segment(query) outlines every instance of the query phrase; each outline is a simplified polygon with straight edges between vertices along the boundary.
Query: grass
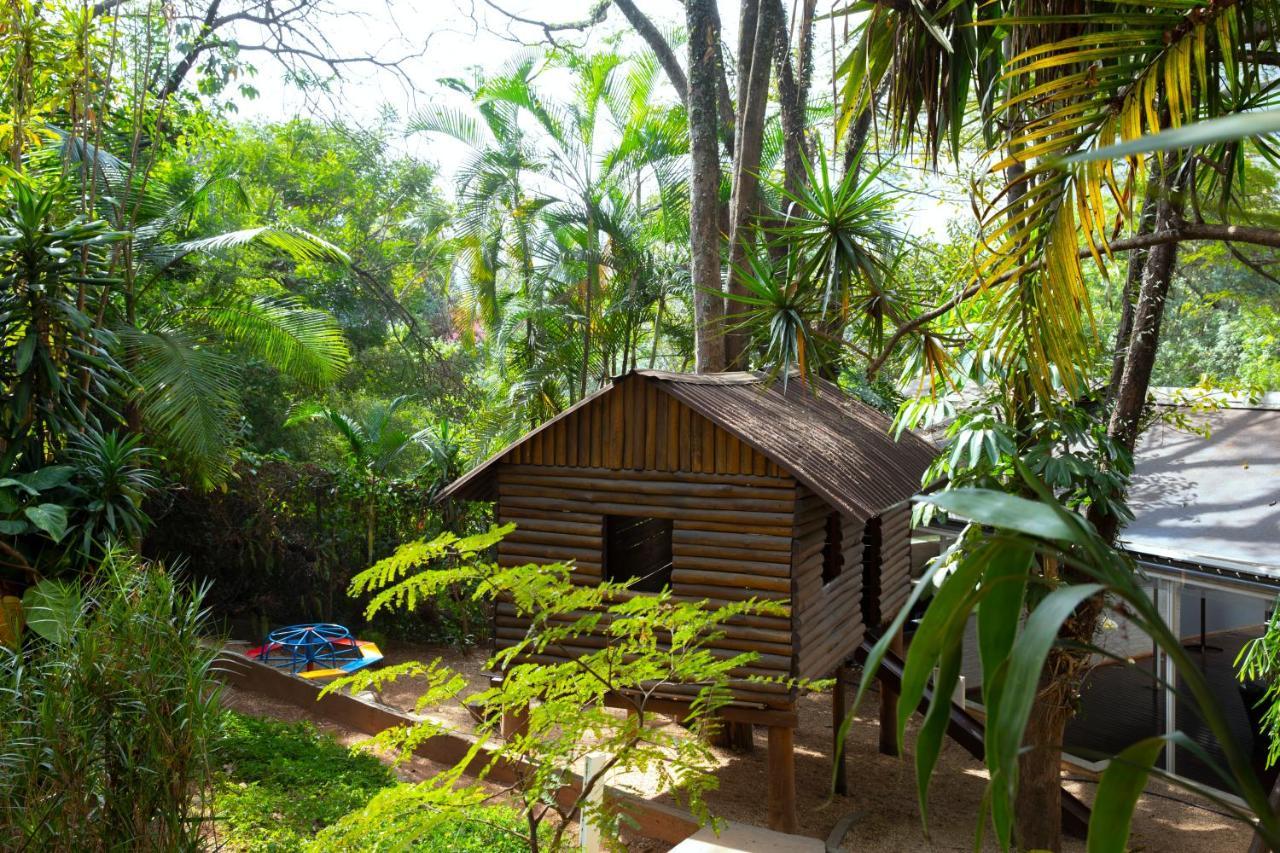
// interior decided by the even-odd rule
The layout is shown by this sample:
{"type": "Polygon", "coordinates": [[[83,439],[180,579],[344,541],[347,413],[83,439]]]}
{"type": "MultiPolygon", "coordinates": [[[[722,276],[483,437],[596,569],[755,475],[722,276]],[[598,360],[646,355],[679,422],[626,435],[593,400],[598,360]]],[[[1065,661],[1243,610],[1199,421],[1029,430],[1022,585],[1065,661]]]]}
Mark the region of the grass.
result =
{"type": "Polygon", "coordinates": [[[296,850],[321,829],[366,804],[375,793],[396,783],[393,773],[374,756],[350,750],[309,723],[288,723],[231,713],[227,714],[224,739],[218,746],[214,761],[223,771],[215,786],[214,806],[219,837],[230,849],[256,853],[296,850]]]}
{"type": "MultiPolygon", "coordinates": [[[[361,850],[406,849],[396,842],[394,827],[378,826],[362,831],[362,810],[379,791],[391,796],[408,787],[399,784],[390,769],[374,756],[345,747],[310,723],[290,723],[227,712],[223,739],[216,749],[215,764],[222,769],[214,785],[214,811],[217,818],[217,839],[226,849],[248,853],[281,853],[305,849],[318,833],[330,826],[346,837],[362,837],[361,850]]],[[[432,826],[429,836],[418,840],[410,849],[422,853],[520,853],[526,847],[513,836],[497,827],[522,828],[521,815],[508,806],[485,806],[464,817],[451,818],[432,826]]],[[[321,837],[319,846],[332,850],[321,837]]]]}

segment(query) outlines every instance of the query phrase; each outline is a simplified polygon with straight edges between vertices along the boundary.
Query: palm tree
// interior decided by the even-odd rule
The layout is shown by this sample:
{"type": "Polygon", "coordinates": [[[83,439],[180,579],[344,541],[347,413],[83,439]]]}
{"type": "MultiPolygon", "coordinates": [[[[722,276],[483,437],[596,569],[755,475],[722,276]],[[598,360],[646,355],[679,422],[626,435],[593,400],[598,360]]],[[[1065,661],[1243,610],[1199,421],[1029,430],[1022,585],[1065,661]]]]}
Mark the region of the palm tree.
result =
{"type": "MultiPolygon", "coordinates": [[[[411,434],[400,428],[395,421],[395,415],[411,398],[403,395],[386,402],[377,401],[355,417],[339,409],[319,404],[304,405],[286,420],[285,426],[290,427],[305,422],[321,422],[333,429],[342,441],[346,463],[364,493],[364,510],[366,533],[366,558],[368,566],[373,564],[377,521],[377,489],[395,471],[402,456],[413,447],[421,444],[430,433],[423,431],[411,434]]],[[[435,441],[435,454],[447,453],[447,433],[446,440],[435,441]]]]}
{"type": "Polygon", "coordinates": [[[205,486],[218,484],[229,474],[238,404],[239,368],[235,350],[250,354],[314,390],[328,385],[344,372],[349,356],[344,336],[331,316],[286,293],[242,295],[234,288],[219,287],[194,300],[173,282],[192,273],[190,258],[250,248],[278,253],[300,263],[347,263],[347,254],[318,237],[291,227],[263,225],[214,235],[190,234],[195,212],[221,194],[243,201],[243,194],[229,173],[212,174],[190,192],[180,192],[152,175],[143,180],[135,176],[126,163],[84,140],[64,135],[57,150],[83,184],[93,186],[94,211],[115,231],[110,266],[125,306],[121,315],[108,310],[109,303],[100,303],[94,321],[123,343],[122,359],[134,390],[129,400],[134,429],[146,428],[172,457],[205,486]]]}

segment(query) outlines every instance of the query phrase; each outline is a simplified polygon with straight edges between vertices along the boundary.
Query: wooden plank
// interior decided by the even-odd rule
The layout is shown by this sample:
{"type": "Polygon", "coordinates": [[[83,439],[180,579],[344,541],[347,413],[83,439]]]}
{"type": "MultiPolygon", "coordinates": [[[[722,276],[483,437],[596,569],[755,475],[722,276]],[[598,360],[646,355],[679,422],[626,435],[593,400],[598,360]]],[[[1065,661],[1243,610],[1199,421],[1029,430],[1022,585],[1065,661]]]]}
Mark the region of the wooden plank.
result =
{"type": "Polygon", "coordinates": [[[655,384],[646,381],[643,387],[645,392],[644,399],[644,450],[642,459],[638,467],[649,469],[657,469],[657,443],[658,401],[659,393],[655,384]]]}
{"type": "Polygon", "coordinates": [[[625,436],[625,422],[624,393],[620,390],[616,390],[605,397],[609,406],[609,429],[605,437],[608,450],[606,467],[617,469],[623,467],[623,452],[625,436]]]}
{"type": "Polygon", "coordinates": [[[707,558],[716,561],[750,566],[754,570],[770,572],[776,571],[781,566],[790,575],[790,555],[780,550],[758,550],[747,548],[732,548],[722,544],[699,544],[685,540],[676,540],[673,535],[673,553],[678,557],[684,559],[695,558],[707,558]]]}
{"type": "Polygon", "coordinates": [[[667,470],[676,470],[681,467],[680,458],[680,446],[681,442],[680,427],[680,415],[681,403],[665,394],[661,396],[666,400],[667,410],[667,446],[666,450],[667,470]]]}
{"type": "Polygon", "coordinates": [[[580,490],[593,490],[646,495],[695,495],[735,500],[765,500],[791,507],[791,498],[785,490],[722,481],[718,478],[706,478],[695,480],[669,480],[612,476],[613,472],[605,471],[598,473],[593,469],[578,469],[580,476],[545,477],[535,473],[525,473],[521,471],[504,471],[499,479],[500,485],[533,488],[544,488],[549,491],[580,490]]]}
{"type": "MultiPolygon", "coordinates": [[[[518,484],[500,483],[499,498],[503,503],[512,498],[545,498],[549,500],[572,501],[586,509],[596,502],[638,506],[643,507],[661,506],[669,508],[697,511],[692,517],[700,517],[723,519],[735,513],[740,517],[763,515],[780,522],[790,517],[789,506],[782,501],[762,499],[735,499],[720,505],[730,506],[734,509],[717,510],[717,515],[702,515],[713,511],[702,509],[708,505],[708,496],[695,491],[679,494],[639,494],[595,487],[576,489],[556,489],[518,484]]],[[[548,501],[547,506],[555,506],[548,501]]]]}
{"type": "Polygon", "coordinates": [[[703,418],[698,418],[702,441],[702,467],[698,469],[709,473],[716,472],[716,451],[717,433],[721,432],[710,420],[703,418]]]}
{"type": "MultiPolygon", "coordinates": [[[[754,552],[762,551],[783,552],[778,558],[785,562],[790,562],[791,540],[789,536],[765,536],[714,531],[703,528],[677,524],[673,531],[673,542],[682,545],[704,545],[708,547],[719,546],[731,548],[739,547],[749,549],[754,552]]],[[[761,556],[756,559],[767,559],[761,556]]]]}
{"type": "Polygon", "coordinates": [[[791,579],[790,565],[779,563],[770,563],[712,557],[690,556],[682,552],[674,552],[675,568],[720,573],[738,574],[778,579],[791,579]]]}
{"type": "Polygon", "coordinates": [[[791,589],[790,578],[786,576],[774,577],[753,573],[737,573],[713,570],[686,569],[676,565],[672,572],[672,580],[676,587],[685,590],[703,586],[723,587],[748,593],[780,593],[789,597],[791,589]]]}
{"type": "Polygon", "coordinates": [[[668,467],[668,413],[669,403],[673,402],[669,396],[658,391],[656,385],[653,386],[655,396],[652,402],[654,421],[652,430],[654,443],[654,454],[651,467],[658,471],[666,471],[668,467]]]}
{"type": "Polygon", "coordinates": [[[745,474],[731,475],[716,473],[704,473],[682,470],[668,472],[648,470],[618,470],[605,466],[594,466],[587,468],[548,465],[509,464],[501,466],[500,474],[535,476],[548,479],[563,477],[573,478],[598,477],[614,481],[639,482],[647,481],[670,482],[721,483],[788,492],[789,499],[795,499],[795,481],[789,477],[773,478],[745,474]]]}

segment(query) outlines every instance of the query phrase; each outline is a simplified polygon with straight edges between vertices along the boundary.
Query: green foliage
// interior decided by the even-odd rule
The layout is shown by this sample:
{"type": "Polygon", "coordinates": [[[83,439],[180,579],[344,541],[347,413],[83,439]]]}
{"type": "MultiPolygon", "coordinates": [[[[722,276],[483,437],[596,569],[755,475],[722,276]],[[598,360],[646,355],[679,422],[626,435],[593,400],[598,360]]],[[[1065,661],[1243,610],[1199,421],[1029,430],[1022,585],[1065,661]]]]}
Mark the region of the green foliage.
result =
{"type": "Polygon", "coordinates": [[[112,552],[106,555],[93,582],[36,586],[25,602],[31,609],[31,630],[19,650],[0,649],[0,835],[16,848],[58,851],[97,850],[196,850],[202,845],[199,792],[210,775],[209,746],[219,726],[218,692],[208,675],[216,650],[203,642],[204,620],[202,591],[187,592],[161,567],[112,552]]]}
{"type": "MultiPolygon", "coordinates": [[[[564,849],[566,824],[576,808],[608,838],[616,838],[622,818],[612,807],[593,801],[589,794],[610,772],[654,773],[660,788],[684,798],[699,817],[708,819],[703,794],[714,786],[712,756],[704,738],[717,724],[716,712],[730,700],[730,683],[774,680],[746,673],[756,653],[730,653],[714,648],[725,623],[745,614],[784,614],[782,604],[750,600],[713,608],[705,602],[675,600],[669,591],[638,595],[619,583],[574,584],[570,567],[561,564],[498,568],[482,556],[513,527],[509,525],[464,538],[447,533],[435,539],[409,543],[352,580],[352,595],[371,595],[365,615],[372,616],[387,608],[412,607],[459,583],[474,589],[475,599],[506,602],[531,625],[523,638],[504,642],[487,665],[504,676],[500,685],[464,697],[465,681],[439,662],[409,663],[333,681],[325,690],[374,688],[408,675],[426,682],[417,709],[458,700],[479,711],[475,745],[451,770],[397,795],[378,814],[408,842],[428,836],[437,824],[486,798],[480,786],[462,782],[462,772],[473,760],[482,766],[481,779],[498,761],[517,768],[517,779],[511,788],[526,817],[525,841],[535,848],[564,849]],[[677,684],[690,693],[691,706],[685,721],[692,734],[653,725],[650,701],[677,684]],[[601,773],[568,805],[552,796],[591,752],[603,756],[601,773]],[[506,738],[499,734],[503,716],[525,716],[525,729],[506,738]],[[610,709],[608,702],[623,701],[628,713],[610,709]]],[[[415,745],[447,728],[430,719],[380,734],[372,743],[407,756],[415,745]]]]}
{"type": "MultiPolygon", "coordinates": [[[[928,688],[933,694],[916,750],[917,782],[922,817],[927,816],[927,787],[938,757],[949,699],[958,677],[958,643],[970,615],[976,611],[987,734],[985,763],[991,776],[978,829],[990,819],[1001,849],[1011,849],[1019,754],[1047,658],[1084,602],[1110,602],[1172,658],[1198,712],[1223,747],[1227,765],[1218,768],[1218,786],[1246,802],[1244,808],[1215,797],[1219,806],[1246,824],[1259,816],[1259,832],[1272,844],[1280,835],[1280,822],[1267,805],[1267,796],[1246,755],[1231,737],[1223,709],[1175,631],[1164,624],[1150,596],[1143,589],[1130,559],[1109,547],[1080,515],[1062,506],[1024,465],[1016,470],[1034,499],[965,487],[919,498],[940,510],[969,519],[973,525],[946,557],[933,563],[911,599],[869,655],[858,697],[865,692],[891,640],[925,590],[939,584],[908,650],[899,705],[898,737],[928,688]],[[1060,574],[1040,571],[1045,563],[1060,567],[1060,574]],[[977,524],[992,530],[979,534],[977,524]]],[[[1136,743],[1113,759],[1103,774],[1087,842],[1090,852],[1125,851],[1133,808],[1162,749],[1185,748],[1204,753],[1181,733],[1136,743]]]]}
{"type": "Polygon", "coordinates": [[[523,853],[529,849],[523,834],[526,828],[522,814],[509,806],[471,805],[438,818],[423,810],[414,785],[400,785],[380,792],[362,809],[348,815],[319,833],[307,849],[316,853],[339,849],[353,853],[382,853],[392,851],[409,850],[415,853],[523,853]]]}
{"type": "Polygon", "coordinates": [[[1242,682],[1261,682],[1264,687],[1263,695],[1258,698],[1256,707],[1263,712],[1261,716],[1262,734],[1269,739],[1267,766],[1272,768],[1280,758],[1280,607],[1272,613],[1263,635],[1249,641],[1241,650],[1234,663],[1242,682]]]}
{"type": "Polygon", "coordinates": [[[73,438],[61,455],[60,463],[0,478],[0,533],[10,545],[5,563],[10,567],[36,574],[92,565],[113,544],[137,546],[149,521],[142,504],[161,484],[150,467],[151,453],[136,436],[122,436],[114,431],[104,434],[89,428],[73,438]]]}
{"type": "Polygon", "coordinates": [[[223,769],[213,784],[212,809],[220,842],[235,851],[296,851],[319,830],[362,808],[376,793],[396,783],[393,774],[377,757],[352,751],[306,722],[288,723],[227,712],[222,720],[223,733],[216,745],[216,762],[223,769]]]}
{"type": "Polygon", "coordinates": [[[114,359],[114,337],[92,319],[103,307],[113,281],[109,252],[124,237],[102,221],[94,221],[67,211],[68,187],[38,191],[26,180],[11,173],[5,175],[5,197],[0,205],[0,340],[0,367],[7,403],[0,410],[0,471],[38,469],[81,428],[113,422],[119,415],[108,404],[119,390],[124,373],[114,359]]]}

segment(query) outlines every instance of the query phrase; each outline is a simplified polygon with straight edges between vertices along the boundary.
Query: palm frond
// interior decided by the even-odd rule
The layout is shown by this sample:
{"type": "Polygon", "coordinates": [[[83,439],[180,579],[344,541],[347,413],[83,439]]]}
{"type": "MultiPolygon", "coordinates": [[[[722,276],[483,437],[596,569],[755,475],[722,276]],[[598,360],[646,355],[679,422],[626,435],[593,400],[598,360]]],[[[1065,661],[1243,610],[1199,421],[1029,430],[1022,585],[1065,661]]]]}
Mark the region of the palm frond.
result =
{"type": "Polygon", "coordinates": [[[258,297],[248,301],[197,309],[191,312],[230,339],[251,349],[253,353],[279,371],[316,388],[332,383],[345,372],[350,354],[340,326],[328,313],[307,307],[295,297],[258,297]]]}
{"type": "Polygon", "coordinates": [[[158,443],[208,487],[225,481],[232,464],[234,415],[238,397],[237,388],[238,372],[233,362],[215,351],[201,345],[177,330],[146,332],[129,330],[119,336],[126,344],[139,388],[136,400],[148,428],[159,439],[158,443]]]}

